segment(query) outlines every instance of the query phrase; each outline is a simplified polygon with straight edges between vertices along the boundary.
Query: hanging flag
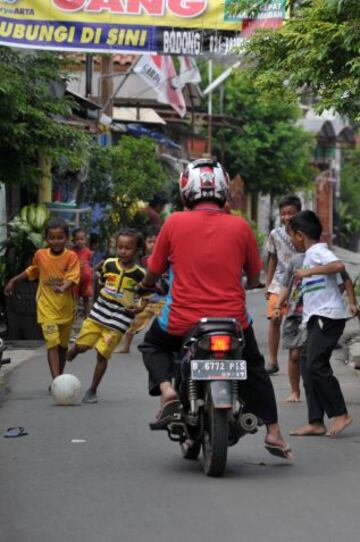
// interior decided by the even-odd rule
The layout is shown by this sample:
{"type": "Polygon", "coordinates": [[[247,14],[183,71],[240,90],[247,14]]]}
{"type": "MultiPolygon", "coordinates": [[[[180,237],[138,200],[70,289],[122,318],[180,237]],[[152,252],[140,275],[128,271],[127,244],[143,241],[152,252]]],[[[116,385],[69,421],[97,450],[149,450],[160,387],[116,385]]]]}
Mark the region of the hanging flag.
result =
{"type": "Polygon", "coordinates": [[[171,56],[149,55],[142,55],[134,68],[134,72],[137,74],[152,87],[157,94],[157,102],[168,104],[183,118],[186,113],[186,104],[180,86],[178,77],[171,56]]]}
{"type": "Polygon", "coordinates": [[[187,56],[179,56],[180,67],[179,76],[180,88],[183,88],[187,83],[191,83],[196,84],[201,82],[201,75],[197,66],[196,60],[191,57],[187,56]]]}

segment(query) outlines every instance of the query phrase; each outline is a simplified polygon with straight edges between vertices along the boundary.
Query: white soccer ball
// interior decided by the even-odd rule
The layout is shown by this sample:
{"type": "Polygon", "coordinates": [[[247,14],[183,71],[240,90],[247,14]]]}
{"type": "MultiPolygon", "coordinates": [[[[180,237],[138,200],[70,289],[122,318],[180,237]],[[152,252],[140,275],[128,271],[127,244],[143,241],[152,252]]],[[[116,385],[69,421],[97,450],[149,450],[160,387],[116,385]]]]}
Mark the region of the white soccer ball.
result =
{"type": "Polygon", "coordinates": [[[51,385],[51,393],[54,400],[57,405],[73,405],[79,402],[81,393],[81,385],[80,381],[76,376],[69,374],[62,374],[54,379],[51,385]]]}

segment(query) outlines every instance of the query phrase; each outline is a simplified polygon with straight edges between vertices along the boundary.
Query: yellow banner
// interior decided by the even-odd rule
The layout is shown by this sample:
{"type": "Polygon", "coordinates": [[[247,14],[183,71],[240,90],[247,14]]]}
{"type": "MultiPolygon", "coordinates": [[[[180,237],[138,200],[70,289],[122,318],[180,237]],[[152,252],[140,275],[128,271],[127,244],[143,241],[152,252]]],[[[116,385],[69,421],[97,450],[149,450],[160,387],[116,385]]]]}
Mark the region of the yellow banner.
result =
{"type": "Polygon", "coordinates": [[[245,13],[233,15],[230,8],[235,0],[0,0],[0,44],[22,47],[107,52],[153,52],[168,54],[190,54],[197,55],[207,52],[226,54],[242,39],[259,27],[274,28],[280,26],[284,13],[284,0],[273,1],[265,6],[256,19],[249,18],[245,13]],[[234,39],[235,35],[237,41],[224,45],[221,38],[234,39]]]}

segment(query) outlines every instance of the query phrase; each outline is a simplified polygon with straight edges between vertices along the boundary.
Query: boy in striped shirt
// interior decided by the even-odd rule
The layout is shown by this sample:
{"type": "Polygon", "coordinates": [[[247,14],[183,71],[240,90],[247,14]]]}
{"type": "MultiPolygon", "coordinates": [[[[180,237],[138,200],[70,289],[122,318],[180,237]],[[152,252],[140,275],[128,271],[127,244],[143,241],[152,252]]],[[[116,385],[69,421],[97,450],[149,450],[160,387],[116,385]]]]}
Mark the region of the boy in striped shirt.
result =
{"type": "Polygon", "coordinates": [[[67,358],[70,362],[79,354],[93,348],[97,350],[97,361],[91,385],[83,399],[83,403],[94,403],[98,402],[97,389],[106,371],[108,360],[124,334],[132,323],[135,315],[143,310],[143,306],[136,305],[134,290],[144,277],[146,272],[134,262],[141,244],[141,235],[133,230],[122,230],[117,237],[116,244],[117,258],[106,259],[102,266],[100,280],[103,285],[88,317],[84,321],[75,342],[68,352],[67,358]]]}

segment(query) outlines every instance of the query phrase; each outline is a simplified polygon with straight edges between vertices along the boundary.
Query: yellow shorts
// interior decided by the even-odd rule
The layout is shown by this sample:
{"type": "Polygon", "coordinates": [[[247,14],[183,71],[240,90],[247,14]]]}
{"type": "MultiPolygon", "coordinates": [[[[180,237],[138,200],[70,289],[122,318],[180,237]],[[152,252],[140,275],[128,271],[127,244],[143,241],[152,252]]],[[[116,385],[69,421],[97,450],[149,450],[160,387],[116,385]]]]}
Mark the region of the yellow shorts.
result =
{"type": "Polygon", "coordinates": [[[160,313],[165,303],[164,301],[159,301],[157,302],[149,302],[146,306],[144,310],[136,315],[133,322],[129,328],[127,333],[135,334],[139,332],[146,327],[146,326],[154,316],[159,316],[160,313]]]}
{"type": "Polygon", "coordinates": [[[99,353],[102,356],[106,359],[110,358],[113,351],[120,341],[122,336],[121,331],[116,331],[92,320],[90,318],[86,318],[83,323],[75,344],[87,346],[91,348],[95,348],[99,353]]]}
{"type": "MultiPolygon", "coordinates": [[[[267,318],[270,319],[273,317],[274,308],[277,306],[278,298],[279,300],[279,296],[278,294],[270,293],[269,300],[268,298],[267,305],[267,318]]],[[[283,316],[287,314],[287,308],[284,304],[281,308],[281,316],[283,316]]]]}
{"type": "Polygon", "coordinates": [[[42,332],[47,345],[47,349],[51,349],[60,345],[62,347],[67,349],[71,333],[73,321],[62,324],[48,323],[41,323],[42,332]]]}

